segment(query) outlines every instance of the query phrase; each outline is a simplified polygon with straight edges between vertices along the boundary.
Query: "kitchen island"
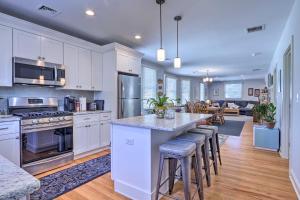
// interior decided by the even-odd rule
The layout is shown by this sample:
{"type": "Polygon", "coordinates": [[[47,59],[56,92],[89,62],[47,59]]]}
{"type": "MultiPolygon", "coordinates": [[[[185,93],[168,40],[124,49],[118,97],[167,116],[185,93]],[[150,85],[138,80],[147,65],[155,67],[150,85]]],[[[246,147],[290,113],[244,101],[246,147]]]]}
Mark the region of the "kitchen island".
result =
{"type": "MultiPolygon", "coordinates": [[[[212,116],[208,114],[176,113],[175,119],[159,119],[154,115],[148,115],[128,118],[115,120],[112,121],[111,137],[112,145],[112,178],[114,181],[115,191],[122,194],[131,199],[140,200],[150,200],[154,199],[157,178],[158,174],[159,154],[159,145],[183,133],[184,131],[195,127],[196,123],[212,116]]],[[[168,166],[166,161],[165,164],[164,178],[166,177],[168,166]]],[[[161,188],[161,191],[167,191],[167,183],[165,186],[161,188]]]]}

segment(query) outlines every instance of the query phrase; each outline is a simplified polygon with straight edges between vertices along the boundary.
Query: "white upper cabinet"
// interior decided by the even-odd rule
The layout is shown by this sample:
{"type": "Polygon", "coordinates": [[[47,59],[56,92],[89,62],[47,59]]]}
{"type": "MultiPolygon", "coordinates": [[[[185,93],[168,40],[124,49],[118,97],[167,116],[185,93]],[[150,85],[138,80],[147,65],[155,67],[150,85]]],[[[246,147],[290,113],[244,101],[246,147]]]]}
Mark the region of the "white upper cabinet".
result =
{"type": "Polygon", "coordinates": [[[41,54],[44,59],[45,57],[45,61],[47,62],[61,64],[63,63],[63,43],[58,41],[43,37],[41,39],[41,54]]]}
{"type": "Polygon", "coordinates": [[[102,76],[103,72],[103,62],[102,64],[103,59],[102,54],[97,52],[92,51],[92,90],[99,91],[101,91],[102,90],[103,80],[102,76]]]}
{"type": "Polygon", "coordinates": [[[12,28],[7,27],[5,26],[1,26],[0,24],[0,45],[1,43],[0,50],[0,86],[12,86],[12,28]]]}
{"type": "Polygon", "coordinates": [[[30,33],[14,29],[13,34],[13,38],[14,56],[24,58],[35,60],[42,59],[47,62],[55,63],[58,64],[62,64],[63,62],[63,43],[58,41],[30,33]]]}
{"type": "Polygon", "coordinates": [[[63,89],[82,90],[93,90],[92,87],[92,55],[91,50],[86,49],[68,44],[64,43],[64,64],[66,72],[66,84],[63,89]]]}
{"type": "Polygon", "coordinates": [[[37,35],[14,29],[13,32],[13,44],[14,56],[17,57],[25,58],[35,60],[39,59],[42,57],[41,54],[41,37],[38,35],[37,35]]]}
{"type": "Polygon", "coordinates": [[[78,48],[78,82],[80,89],[85,90],[91,90],[91,86],[92,82],[91,80],[92,72],[91,73],[92,67],[92,60],[91,51],[86,49],[80,48],[78,48]]]}
{"type": "Polygon", "coordinates": [[[64,89],[79,89],[78,86],[78,47],[64,43],[64,63],[63,61],[65,68],[66,75],[65,73],[66,79],[66,84],[64,87],[64,89]]]}
{"type": "Polygon", "coordinates": [[[141,58],[138,58],[127,54],[122,52],[117,52],[117,71],[128,73],[135,74],[139,75],[141,72],[141,58]]]}

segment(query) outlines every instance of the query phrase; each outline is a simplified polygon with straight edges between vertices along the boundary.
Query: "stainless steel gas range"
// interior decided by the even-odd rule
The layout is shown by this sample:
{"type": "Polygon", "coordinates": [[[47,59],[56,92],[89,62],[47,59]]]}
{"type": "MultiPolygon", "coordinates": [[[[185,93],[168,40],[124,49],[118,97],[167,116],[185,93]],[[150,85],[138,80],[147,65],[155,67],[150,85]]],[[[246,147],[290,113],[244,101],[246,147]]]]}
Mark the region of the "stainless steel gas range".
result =
{"type": "Polygon", "coordinates": [[[58,111],[58,100],[55,98],[36,98],[14,97],[9,99],[8,107],[11,114],[21,117],[20,137],[21,141],[20,148],[21,146],[21,167],[30,173],[35,175],[66,164],[74,159],[73,148],[73,118],[72,113],[63,111],[58,111]]]}

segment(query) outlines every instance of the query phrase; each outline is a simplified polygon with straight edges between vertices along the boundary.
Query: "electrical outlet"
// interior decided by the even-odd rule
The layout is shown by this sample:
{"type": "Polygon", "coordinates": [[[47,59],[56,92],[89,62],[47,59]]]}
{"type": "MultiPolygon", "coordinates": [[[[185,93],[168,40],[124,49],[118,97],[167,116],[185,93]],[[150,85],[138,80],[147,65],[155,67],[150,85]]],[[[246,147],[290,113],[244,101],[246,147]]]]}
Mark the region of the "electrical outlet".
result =
{"type": "Polygon", "coordinates": [[[126,139],[126,144],[128,145],[132,145],[130,146],[134,145],[134,139],[126,139]]]}
{"type": "Polygon", "coordinates": [[[297,93],[296,96],[296,103],[299,103],[299,93],[297,93]]]}

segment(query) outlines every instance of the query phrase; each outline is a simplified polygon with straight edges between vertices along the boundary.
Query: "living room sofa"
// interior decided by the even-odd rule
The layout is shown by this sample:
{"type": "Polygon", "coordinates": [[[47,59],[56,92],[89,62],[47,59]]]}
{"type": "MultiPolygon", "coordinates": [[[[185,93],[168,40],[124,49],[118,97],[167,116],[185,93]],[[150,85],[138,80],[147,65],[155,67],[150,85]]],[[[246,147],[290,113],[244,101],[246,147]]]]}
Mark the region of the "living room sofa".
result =
{"type": "Polygon", "coordinates": [[[240,115],[253,116],[253,114],[252,109],[247,108],[248,103],[249,104],[251,104],[255,105],[260,103],[258,101],[254,101],[238,100],[215,100],[217,101],[212,101],[212,103],[218,103],[222,108],[223,104],[225,108],[228,107],[228,103],[233,103],[239,106],[239,113],[240,115]]]}

